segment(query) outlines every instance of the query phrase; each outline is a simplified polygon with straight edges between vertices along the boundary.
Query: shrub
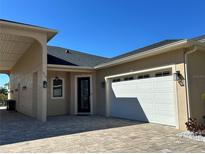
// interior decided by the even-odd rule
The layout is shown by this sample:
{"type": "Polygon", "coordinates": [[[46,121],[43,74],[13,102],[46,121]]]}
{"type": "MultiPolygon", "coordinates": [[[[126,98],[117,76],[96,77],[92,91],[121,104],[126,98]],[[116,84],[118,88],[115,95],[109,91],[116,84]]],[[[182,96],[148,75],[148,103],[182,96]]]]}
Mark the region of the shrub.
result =
{"type": "Polygon", "coordinates": [[[7,99],[7,95],[6,95],[2,93],[0,93],[0,106],[4,106],[6,103],[5,102],[7,99]]]}
{"type": "Polygon", "coordinates": [[[8,95],[8,90],[6,88],[0,87],[0,94],[8,95]]]}

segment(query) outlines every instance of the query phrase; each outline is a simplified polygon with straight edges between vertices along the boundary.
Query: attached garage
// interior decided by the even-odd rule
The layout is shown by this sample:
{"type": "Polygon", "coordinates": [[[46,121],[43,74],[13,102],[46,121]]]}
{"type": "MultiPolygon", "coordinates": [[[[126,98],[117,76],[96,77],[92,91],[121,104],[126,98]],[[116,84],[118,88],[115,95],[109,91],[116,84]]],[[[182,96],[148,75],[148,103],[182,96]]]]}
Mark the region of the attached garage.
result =
{"type": "Polygon", "coordinates": [[[128,75],[130,76],[117,76],[119,77],[108,79],[110,80],[109,101],[109,116],[124,118],[134,120],[163,124],[167,125],[176,126],[176,103],[175,90],[176,84],[173,79],[172,70],[161,70],[150,72],[128,75]]]}

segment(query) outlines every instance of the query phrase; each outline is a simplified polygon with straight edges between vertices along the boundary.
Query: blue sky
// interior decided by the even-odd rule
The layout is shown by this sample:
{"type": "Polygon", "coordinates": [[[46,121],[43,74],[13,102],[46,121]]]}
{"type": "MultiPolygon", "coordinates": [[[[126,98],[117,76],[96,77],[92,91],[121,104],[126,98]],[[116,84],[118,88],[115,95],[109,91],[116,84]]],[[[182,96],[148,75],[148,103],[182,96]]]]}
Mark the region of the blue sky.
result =
{"type": "Polygon", "coordinates": [[[0,74],[0,87],[4,86],[5,83],[8,83],[9,80],[8,75],[4,74],[0,74]]]}
{"type": "MultiPolygon", "coordinates": [[[[103,56],[110,57],[159,41],[164,39],[189,38],[199,35],[205,34],[205,13],[204,8],[205,4],[205,0],[124,0],[28,0],[0,0],[0,18],[37,25],[56,29],[60,32],[54,39],[49,42],[49,45],[54,45],[82,51],[103,56]]],[[[3,80],[3,79],[0,75],[0,86],[3,80]]]]}

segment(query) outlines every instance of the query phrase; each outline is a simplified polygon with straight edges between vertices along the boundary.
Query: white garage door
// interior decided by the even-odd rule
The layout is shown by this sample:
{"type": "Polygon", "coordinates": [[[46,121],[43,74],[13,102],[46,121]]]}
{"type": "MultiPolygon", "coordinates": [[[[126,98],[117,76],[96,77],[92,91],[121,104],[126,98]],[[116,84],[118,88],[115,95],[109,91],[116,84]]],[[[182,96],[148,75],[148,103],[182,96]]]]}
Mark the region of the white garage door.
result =
{"type": "Polygon", "coordinates": [[[173,76],[167,76],[163,77],[156,77],[145,79],[138,79],[134,80],[117,82],[113,82],[111,86],[112,88],[110,96],[110,114],[111,116],[124,118],[142,121],[146,121],[150,122],[176,126],[175,106],[174,85],[173,76]]]}

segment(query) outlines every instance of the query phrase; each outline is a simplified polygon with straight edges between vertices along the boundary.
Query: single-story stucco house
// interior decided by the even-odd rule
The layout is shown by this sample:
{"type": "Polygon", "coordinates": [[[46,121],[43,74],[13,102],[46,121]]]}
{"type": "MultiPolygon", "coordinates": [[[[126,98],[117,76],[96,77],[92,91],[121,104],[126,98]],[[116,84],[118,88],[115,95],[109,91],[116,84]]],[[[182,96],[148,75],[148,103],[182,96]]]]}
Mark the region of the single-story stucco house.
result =
{"type": "Polygon", "coordinates": [[[42,121],[46,121],[48,116],[65,115],[99,115],[129,119],[133,120],[157,123],[173,126],[179,129],[185,129],[185,123],[189,117],[195,117],[202,121],[205,114],[205,102],[202,101],[201,96],[205,91],[205,40],[203,36],[191,39],[166,40],[111,58],[107,58],[59,47],[51,46],[47,46],[47,42],[57,34],[56,30],[5,20],[0,20],[0,72],[9,74],[10,78],[10,99],[16,100],[16,105],[17,111],[29,116],[35,117],[42,121]]]}

